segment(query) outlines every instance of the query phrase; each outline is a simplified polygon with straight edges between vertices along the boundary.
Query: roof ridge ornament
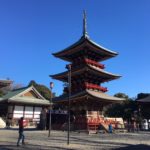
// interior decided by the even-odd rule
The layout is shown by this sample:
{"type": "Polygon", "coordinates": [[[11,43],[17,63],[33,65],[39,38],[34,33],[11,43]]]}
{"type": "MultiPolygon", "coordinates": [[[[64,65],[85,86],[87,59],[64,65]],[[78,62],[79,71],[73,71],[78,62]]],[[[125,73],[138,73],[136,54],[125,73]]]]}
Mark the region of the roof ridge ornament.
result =
{"type": "Polygon", "coordinates": [[[86,11],[84,9],[83,14],[83,36],[84,38],[88,38],[89,37],[87,31],[87,22],[86,15],[86,11]]]}

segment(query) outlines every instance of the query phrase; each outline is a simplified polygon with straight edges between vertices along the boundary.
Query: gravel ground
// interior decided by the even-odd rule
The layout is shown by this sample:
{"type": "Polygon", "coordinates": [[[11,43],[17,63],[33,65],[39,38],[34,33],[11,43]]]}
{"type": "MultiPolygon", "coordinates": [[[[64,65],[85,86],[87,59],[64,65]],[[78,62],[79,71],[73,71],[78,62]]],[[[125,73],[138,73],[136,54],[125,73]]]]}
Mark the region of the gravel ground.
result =
{"type": "Polygon", "coordinates": [[[17,148],[16,143],[18,136],[18,131],[15,129],[0,129],[0,150],[19,150],[17,149],[24,150],[75,150],[135,150],[150,150],[150,132],[127,133],[104,134],[101,133],[97,134],[92,134],[73,132],[70,133],[70,143],[71,144],[67,145],[67,132],[57,131],[52,131],[51,133],[51,137],[48,137],[48,131],[43,131],[33,130],[29,129],[25,131],[26,141],[26,145],[18,147],[17,148]]]}

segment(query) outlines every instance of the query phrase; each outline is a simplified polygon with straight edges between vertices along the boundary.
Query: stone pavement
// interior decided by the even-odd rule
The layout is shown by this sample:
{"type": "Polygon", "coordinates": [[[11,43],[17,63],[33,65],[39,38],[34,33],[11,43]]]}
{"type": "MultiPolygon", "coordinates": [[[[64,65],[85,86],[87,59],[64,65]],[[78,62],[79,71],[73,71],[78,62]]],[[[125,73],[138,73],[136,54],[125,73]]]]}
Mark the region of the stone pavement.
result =
{"type": "Polygon", "coordinates": [[[51,137],[48,137],[48,131],[44,131],[34,130],[29,129],[25,131],[26,139],[27,144],[23,146],[18,147],[17,148],[16,143],[18,136],[18,131],[15,129],[0,129],[0,150],[122,150],[150,150],[150,132],[129,133],[106,134],[101,134],[103,133],[97,134],[92,134],[90,135],[86,133],[71,132],[70,135],[70,144],[68,147],[67,142],[67,132],[59,131],[52,131],[51,133],[51,137]]]}

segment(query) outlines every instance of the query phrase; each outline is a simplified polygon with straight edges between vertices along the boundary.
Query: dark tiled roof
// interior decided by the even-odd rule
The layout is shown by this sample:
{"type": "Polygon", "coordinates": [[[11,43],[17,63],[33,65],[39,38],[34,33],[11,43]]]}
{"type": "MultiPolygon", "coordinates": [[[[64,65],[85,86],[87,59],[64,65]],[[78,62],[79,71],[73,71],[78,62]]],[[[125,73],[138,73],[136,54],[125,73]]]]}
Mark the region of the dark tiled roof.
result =
{"type": "Polygon", "coordinates": [[[148,103],[150,103],[150,96],[148,96],[142,99],[138,99],[137,102],[148,103]]]}
{"type": "Polygon", "coordinates": [[[56,55],[60,53],[64,53],[62,52],[72,49],[81,44],[85,42],[86,41],[93,45],[94,46],[101,49],[106,52],[109,53],[116,55],[119,54],[115,52],[105,48],[101,46],[95,42],[90,39],[90,38],[82,36],[79,40],[70,46],[58,52],[52,54],[56,55]]]}
{"type": "Polygon", "coordinates": [[[28,104],[44,105],[50,105],[50,102],[43,97],[39,94],[39,98],[30,97],[28,96],[29,97],[25,96],[20,96],[20,94],[27,90],[34,89],[32,90],[36,91],[37,94],[39,92],[32,86],[30,87],[25,87],[13,90],[7,93],[7,94],[0,98],[0,102],[2,102],[6,101],[12,103],[28,104]]]}
{"type": "Polygon", "coordinates": [[[8,92],[7,94],[2,97],[2,99],[8,99],[12,97],[17,95],[27,89],[29,87],[24,87],[22,88],[16,89],[8,92]]]}

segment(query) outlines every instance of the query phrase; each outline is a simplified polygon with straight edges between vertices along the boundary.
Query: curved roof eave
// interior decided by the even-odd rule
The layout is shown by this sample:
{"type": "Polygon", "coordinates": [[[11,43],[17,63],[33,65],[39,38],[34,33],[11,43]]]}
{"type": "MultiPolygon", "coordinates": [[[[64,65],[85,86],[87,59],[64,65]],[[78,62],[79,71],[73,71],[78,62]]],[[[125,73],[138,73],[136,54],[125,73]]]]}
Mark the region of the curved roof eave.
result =
{"type": "Polygon", "coordinates": [[[82,44],[84,42],[83,38],[80,38],[79,40],[66,48],[55,53],[53,53],[51,54],[57,57],[57,55],[58,55],[64,52],[69,50],[70,49],[74,48],[80,44],[82,44]]]}
{"type": "MultiPolygon", "coordinates": [[[[110,96],[104,93],[96,91],[90,90],[85,90],[85,91],[75,94],[70,97],[70,100],[72,100],[76,99],[80,97],[89,96],[93,96],[91,97],[97,98],[102,101],[106,101],[105,100],[109,102],[111,101],[112,103],[112,101],[117,102],[121,102],[125,100],[125,99],[112,96],[110,96]]],[[[57,97],[54,99],[53,98],[54,102],[58,103],[56,102],[61,102],[68,101],[68,95],[63,95],[65,96],[57,97]]]]}
{"type": "Polygon", "coordinates": [[[101,93],[96,91],[88,90],[86,90],[88,94],[94,97],[99,98],[106,100],[115,101],[124,101],[125,99],[112,96],[110,96],[106,94],[101,92],[101,93]]]}
{"type": "Polygon", "coordinates": [[[43,105],[50,105],[50,102],[49,101],[44,99],[45,100],[41,99],[34,98],[20,97],[16,97],[8,99],[8,102],[13,103],[13,102],[16,103],[29,104],[43,105]]]}
{"type": "Polygon", "coordinates": [[[118,55],[118,53],[108,49],[98,44],[92,40],[90,39],[88,39],[89,42],[98,48],[99,48],[105,51],[106,52],[110,53],[114,55],[118,55]]]}
{"type": "MultiPolygon", "coordinates": [[[[95,71],[98,71],[99,72],[113,77],[116,78],[116,79],[122,77],[119,75],[113,74],[103,70],[103,69],[98,68],[91,65],[87,65],[87,67],[89,67],[91,69],[95,71]]],[[[55,79],[60,76],[66,76],[67,75],[67,71],[53,75],[48,75],[51,77],[54,79],[55,79]]],[[[85,70],[85,68],[81,68],[81,70],[85,70]]],[[[76,72],[76,71],[75,70],[75,72],[76,72]]],[[[72,73],[73,73],[73,72],[72,71],[72,73]]]]}
{"type": "Polygon", "coordinates": [[[91,65],[88,65],[89,67],[95,70],[108,75],[119,78],[122,76],[115,74],[113,74],[111,73],[99,68],[91,65]]]}
{"type": "Polygon", "coordinates": [[[147,96],[147,97],[140,99],[139,99],[135,101],[140,102],[144,103],[145,102],[146,103],[150,103],[150,96],[147,96]]]}
{"type": "Polygon", "coordinates": [[[97,48],[99,48],[99,49],[104,51],[105,52],[110,54],[114,56],[118,55],[118,53],[110,50],[106,48],[105,48],[102,46],[98,44],[92,40],[88,37],[86,37],[82,36],[79,40],[70,46],[58,52],[52,54],[56,57],[59,55],[60,55],[65,52],[70,50],[71,49],[72,49],[87,41],[88,42],[97,48]]]}

